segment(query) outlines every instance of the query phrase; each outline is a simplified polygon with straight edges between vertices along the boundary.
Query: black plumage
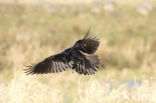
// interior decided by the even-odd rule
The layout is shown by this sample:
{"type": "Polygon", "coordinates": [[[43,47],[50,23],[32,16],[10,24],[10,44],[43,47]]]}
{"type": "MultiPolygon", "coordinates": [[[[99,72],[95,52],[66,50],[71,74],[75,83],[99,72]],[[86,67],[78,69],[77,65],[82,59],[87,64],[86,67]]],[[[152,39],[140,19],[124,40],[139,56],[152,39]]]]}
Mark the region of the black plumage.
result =
{"type": "Polygon", "coordinates": [[[89,31],[91,30],[88,30],[88,31],[83,39],[77,41],[72,47],[65,50],[63,52],[49,57],[37,64],[30,66],[29,65],[27,69],[25,69],[26,74],[35,74],[52,73],[56,73],[64,71],[69,68],[75,69],[77,73],[87,75],[96,74],[94,73],[98,70],[100,62],[99,61],[98,56],[92,54],[97,50],[97,49],[99,45],[99,41],[95,38],[88,37],[89,31]],[[86,53],[90,55],[83,54],[86,53]]]}

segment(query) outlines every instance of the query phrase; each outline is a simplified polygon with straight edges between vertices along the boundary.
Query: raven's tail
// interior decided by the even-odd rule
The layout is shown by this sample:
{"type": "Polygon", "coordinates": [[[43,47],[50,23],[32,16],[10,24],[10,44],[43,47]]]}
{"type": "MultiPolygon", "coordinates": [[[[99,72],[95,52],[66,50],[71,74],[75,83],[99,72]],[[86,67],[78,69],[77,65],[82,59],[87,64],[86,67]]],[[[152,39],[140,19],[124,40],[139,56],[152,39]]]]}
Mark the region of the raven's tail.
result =
{"type": "Polygon", "coordinates": [[[92,56],[86,56],[89,61],[91,65],[91,69],[94,71],[98,71],[97,70],[99,67],[100,62],[98,58],[98,56],[94,55],[92,56]]]}
{"type": "Polygon", "coordinates": [[[87,57],[83,60],[74,64],[73,69],[75,68],[76,70],[76,72],[80,73],[78,74],[90,75],[95,74],[99,68],[100,61],[99,63],[99,61],[98,56],[94,55],[90,56],[84,56],[87,57]]]}

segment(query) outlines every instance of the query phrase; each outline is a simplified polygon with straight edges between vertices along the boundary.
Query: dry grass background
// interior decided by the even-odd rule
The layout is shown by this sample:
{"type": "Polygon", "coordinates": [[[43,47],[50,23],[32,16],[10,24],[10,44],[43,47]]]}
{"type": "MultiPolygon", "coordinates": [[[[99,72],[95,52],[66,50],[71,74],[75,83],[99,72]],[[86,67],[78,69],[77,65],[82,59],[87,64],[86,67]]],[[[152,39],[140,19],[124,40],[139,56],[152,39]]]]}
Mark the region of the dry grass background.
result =
{"type": "MultiPolygon", "coordinates": [[[[156,85],[155,77],[156,67],[156,37],[155,33],[156,19],[156,11],[154,7],[151,12],[150,10],[148,15],[141,14],[135,9],[136,3],[140,2],[139,0],[134,3],[123,5],[125,1],[121,0],[114,5],[114,9],[110,11],[101,4],[95,3],[87,5],[53,5],[41,4],[32,6],[32,5],[15,4],[11,5],[5,4],[1,4],[0,9],[0,76],[0,103],[41,103],[45,102],[50,103],[136,103],[140,102],[147,103],[156,103],[156,93],[155,89],[156,85]],[[92,26],[92,35],[95,35],[100,38],[100,46],[96,54],[99,55],[101,62],[100,70],[93,76],[78,76],[75,72],[73,73],[69,70],[58,74],[54,74],[27,76],[22,71],[25,67],[27,65],[38,62],[46,57],[59,52],[70,46],[78,39],[83,37],[89,26],[92,26]],[[134,88],[127,88],[126,84],[122,84],[123,81],[136,81],[134,88]],[[124,98],[123,93],[127,93],[129,100],[124,98]],[[142,81],[142,85],[138,85],[137,80],[142,81]],[[133,95],[135,95],[135,101],[133,95]]],[[[155,6],[156,2],[151,1],[152,5],[155,6]]]]}
{"type": "Polygon", "coordinates": [[[120,5],[128,5],[135,6],[139,4],[140,2],[145,1],[149,1],[153,3],[155,3],[155,0],[126,0],[128,1],[122,0],[81,0],[77,1],[73,0],[65,0],[67,1],[61,0],[7,0],[3,1],[5,0],[0,0],[1,3],[14,3],[15,2],[23,4],[27,4],[42,3],[47,3],[62,4],[70,4],[72,3],[85,4],[83,3],[88,4],[93,2],[97,2],[101,1],[99,2],[104,1],[114,1],[118,3],[120,5]]]}

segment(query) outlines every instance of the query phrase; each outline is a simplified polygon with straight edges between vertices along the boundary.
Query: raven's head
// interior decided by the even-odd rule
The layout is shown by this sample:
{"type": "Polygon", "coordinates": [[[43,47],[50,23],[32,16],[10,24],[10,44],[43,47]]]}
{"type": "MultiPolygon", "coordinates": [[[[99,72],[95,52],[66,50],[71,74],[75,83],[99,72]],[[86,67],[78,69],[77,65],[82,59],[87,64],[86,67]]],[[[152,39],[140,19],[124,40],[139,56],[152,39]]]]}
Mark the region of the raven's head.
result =
{"type": "Polygon", "coordinates": [[[79,50],[81,46],[82,48],[83,44],[83,40],[79,40],[74,44],[73,48],[76,50],[79,50]]]}
{"type": "Polygon", "coordinates": [[[89,33],[90,33],[90,29],[89,29],[85,36],[82,40],[79,40],[74,44],[73,49],[81,51],[85,53],[92,54],[96,51],[98,46],[99,46],[99,42],[96,38],[92,38],[88,37],[89,33]]]}

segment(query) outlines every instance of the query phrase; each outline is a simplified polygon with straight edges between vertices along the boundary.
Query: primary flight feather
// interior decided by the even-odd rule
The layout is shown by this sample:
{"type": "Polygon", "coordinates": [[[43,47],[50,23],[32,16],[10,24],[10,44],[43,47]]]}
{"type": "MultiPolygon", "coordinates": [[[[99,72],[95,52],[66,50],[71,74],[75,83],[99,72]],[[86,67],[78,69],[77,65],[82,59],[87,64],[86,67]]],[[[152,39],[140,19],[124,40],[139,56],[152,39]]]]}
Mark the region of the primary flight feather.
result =
{"type": "Polygon", "coordinates": [[[86,75],[90,75],[95,74],[95,72],[98,70],[100,62],[99,61],[98,56],[92,54],[97,50],[97,49],[99,45],[99,41],[95,38],[88,37],[90,30],[88,30],[88,31],[83,39],[77,41],[72,47],[65,50],[61,53],[51,56],[40,62],[34,65],[28,66],[27,67],[29,68],[25,69],[25,71],[26,74],[37,74],[52,73],[56,73],[64,71],[69,68],[75,69],[77,73],[86,75]],[[87,55],[83,54],[85,53],[89,54],[87,55]]]}

